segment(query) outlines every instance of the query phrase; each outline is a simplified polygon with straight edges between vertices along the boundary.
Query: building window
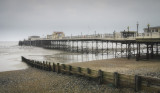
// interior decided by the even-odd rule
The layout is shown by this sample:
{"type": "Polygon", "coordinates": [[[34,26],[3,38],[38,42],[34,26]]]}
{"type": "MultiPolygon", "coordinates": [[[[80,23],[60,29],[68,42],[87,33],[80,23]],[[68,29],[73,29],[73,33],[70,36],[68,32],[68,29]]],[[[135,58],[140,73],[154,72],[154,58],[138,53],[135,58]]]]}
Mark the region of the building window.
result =
{"type": "Polygon", "coordinates": [[[156,29],[155,32],[158,32],[158,29],[156,29]]]}

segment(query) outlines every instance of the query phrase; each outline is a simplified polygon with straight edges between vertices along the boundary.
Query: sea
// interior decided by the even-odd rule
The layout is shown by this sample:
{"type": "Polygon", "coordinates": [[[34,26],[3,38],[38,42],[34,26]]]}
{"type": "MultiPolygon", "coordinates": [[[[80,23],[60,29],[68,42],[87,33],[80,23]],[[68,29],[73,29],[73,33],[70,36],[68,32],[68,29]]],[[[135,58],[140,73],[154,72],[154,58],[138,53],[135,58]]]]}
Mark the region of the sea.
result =
{"type": "Polygon", "coordinates": [[[110,59],[114,57],[113,55],[95,54],[89,54],[75,53],[63,51],[62,50],[46,49],[40,47],[26,46],[18,46],[18,41],[0,41],[0,72],[8,71],[19,70],[28,68],[28,65],[21,61],[21,56],[23,56],[27,58],[39,61],[47,61],[53,63],[61,63],[65,64],[77,62],[86,62],[94,60],[97,60],[110,59]]]}

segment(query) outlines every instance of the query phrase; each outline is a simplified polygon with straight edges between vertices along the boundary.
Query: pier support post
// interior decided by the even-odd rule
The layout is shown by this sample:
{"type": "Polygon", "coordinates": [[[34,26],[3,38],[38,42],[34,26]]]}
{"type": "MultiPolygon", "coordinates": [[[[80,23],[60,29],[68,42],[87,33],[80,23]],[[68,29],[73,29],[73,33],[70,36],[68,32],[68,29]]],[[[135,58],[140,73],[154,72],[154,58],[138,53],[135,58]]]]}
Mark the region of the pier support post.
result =
{"type": "Polygon", "coordinates": [[[147,43],[147,48],[146,59],[149,60],[149,43],[147,43]]]}
{"type": "Polygon", "coordinates": [[[83,53],[84,52],[83,47],[83,41],[81,41],[81,52],[83,53]]]}
{"type": "Polygon", "coordinates": [[[115,58],[117,58],[117,43],[116,41],[116,45],[115,48],[116,46],[115,51],[115,58]]]}
{"type": "Polygon", "coordinates": [[[86,41],[86,52],[88,55],[89,52],[88,41],[86,41]]]}
{"type": "Polygon", "coordinates": [[[71,51],[74,52],[74,41],[72,41],[72,44],[71,51]]]}
{"type": "Polygon", "coordinates": [[[130,59],[131,55],[131,44],[132,43],[128,42],[128,59],[130,59]]]}
{"type": "Polygon", "coordinates": [[[108,40],[107,43],[107,57],[108,55],[108,50],[109,52],[108,45],[108,40]]]}
{"type": "Polygon", "coordinates": [[[156,43],[156,54],[158,57],[158,50],[159,52],[158,47],[158,43],[156,43]]]}
{"type": "Polygon", "coordinates": [[[103,40],[102,43],[102,58],[103,56],[103,49],[104,51],[103,46],[103,40]]]}
{"type": "Polygon", "coordinates": [[[128,52],[127,41],[126,44],[126,59],[128,56],[128,52]]]}
{"type": "Polygon", "coordinates": [[[94,53],[93,48],[93,39],[92,42],[92,55],[94,53]]]}
{"type": "Polygon", "coordinates": [[[139,53],[140,49],[139,50],[140,46],[140,45],[137,41],[137,52],[136,57],[136,61],[140,61],[139,60],[140,55],[139,57],[140,53],[139,55],[140,51],[139,53]]]}
{"type": "Polygon", "coordinates": [[[153,60],[154,54],[153,47],[154,43],[151,43],[151,57],[153,60]]]}
{"type": "Polygon", "coordinates": [[[79,49],[78,48],[78,39],[77,42],[77,54],[79,49]]]}
{"type": "Polygon", "coordinates": [[[98,54],[98,40],[96,40],[96,54],[98,54]]]}
{"type": "Polygon", "coordinates": [[[121,59],[122,57],[122,41],[121,43],[121,59]]]}
{"type": "Polygon", "coordinates": [[[113,46],[113,41],[112,44],[112,52],[114,57],[114,51],[115,53],[113,46]]]}

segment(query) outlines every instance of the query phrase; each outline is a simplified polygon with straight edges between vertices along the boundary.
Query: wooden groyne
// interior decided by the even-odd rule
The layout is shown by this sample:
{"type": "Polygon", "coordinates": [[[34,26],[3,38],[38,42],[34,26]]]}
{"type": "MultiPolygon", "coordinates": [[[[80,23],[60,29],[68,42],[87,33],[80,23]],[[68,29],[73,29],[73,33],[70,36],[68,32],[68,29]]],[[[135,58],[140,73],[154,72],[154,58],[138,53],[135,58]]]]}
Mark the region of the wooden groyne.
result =
{"type": "Polygon", "coordinates": [[[59,73],[71,75],[83,76],[96,81],[100,84],[107,84],[109,86],[116,88],[131,88],[135,90],[136,92],[139,91],[145,91],[153,93],[160,93],[160,79],[158,78],[147,77],[143,76],[135,75],[129,75],[121,74],[116,72],[112,73],[113,72],[107,72],[100,70],[93,70],[89,68],[76,67],[74,66],[64,64],[56,63],[57,64],[53,63],[51,64],[50,62],[42,61],[44,62],[39,61],[35,61],[35,60],[28,59],[22,56],[22,61],[33,67],[43,70],[56,72],[59,73]]]}

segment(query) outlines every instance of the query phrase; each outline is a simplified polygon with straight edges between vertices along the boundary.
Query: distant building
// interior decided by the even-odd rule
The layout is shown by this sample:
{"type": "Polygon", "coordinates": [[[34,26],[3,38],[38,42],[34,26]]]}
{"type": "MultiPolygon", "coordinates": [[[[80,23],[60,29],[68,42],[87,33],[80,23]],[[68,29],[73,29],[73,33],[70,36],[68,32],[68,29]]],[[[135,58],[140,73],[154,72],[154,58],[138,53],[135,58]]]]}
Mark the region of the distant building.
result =
{"type": "Polygon", "coordinates": [[[160,32],[160,26],[155,26],[157,27],[149,27],[149,31],[148,28],[144,28],[144,33],[148,33],[155,32],[155,33],[160,32]]]}
{"type": "Polygon", "coordinates": [[[53,35],[47,35],[47,39],[53,39],[53,35]]]}
{"type": "Polygon", "coordinates": [[[103,37],[106,38],[113,38],[115,36],[112,34],[103,34],[103,37]]]}
{"type": "Polygon", "coordinates": [[[153,32],[160,32],[160,26],[155,26],[157,27],[149,27],[149,31],[148,32],[148,28],[144,28],[144,33],[146,33],[150,32],[148,33],[153,32]]]}
{"type": "Polygon", "coordinates": [[[52,37],[53,35],[53,39],[61,39],[66,36],[65,35],[63,32],[62,32],[53,32],[52,37]]]}
{"type": "Polygon", "coordinates": [[[28,40],[36,40],[40,39],[40,36],[30,36],[29,35],[28,40]]]}
{"type": "Polygon", "coordinates": [[[144,31],[143,36],[147,36],[156,37],[158,36],[159,38],[160,34],[160,26],[158,26],[154,27],[144,28],[144,31]]]}
{"type": "Polygon", "coordinates": [[[126,30],[119,32],[121,33],[121,37],[124,38],[132,37],[136,37],[137,32],[135,31],[124,31],[126,30]]]}
{"type": "Polygon", "coordinates": [[[121,33],[119,32],[115,32],[114,30],[113,34],[113,38],[121,38],[121,33]]]}

